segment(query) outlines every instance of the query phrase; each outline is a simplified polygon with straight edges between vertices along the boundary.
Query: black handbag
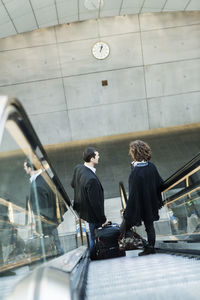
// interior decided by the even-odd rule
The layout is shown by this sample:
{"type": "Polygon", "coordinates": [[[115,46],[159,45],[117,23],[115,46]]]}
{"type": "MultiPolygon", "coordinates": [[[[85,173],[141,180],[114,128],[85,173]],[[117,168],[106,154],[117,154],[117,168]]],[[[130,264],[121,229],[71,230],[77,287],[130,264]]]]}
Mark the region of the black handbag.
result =
{"type": "Polygon", "coordinates": [[[130,228],[132,229],[127,230],[127,232],[121,234],[118,240],[119,248],[119,249],[124,251],[131,250],[141,249],[144,248],[147,243],[139,234],[135,232],[134,228],[130,228]]]}
{"type": "Polygon", "coordinates": [[[107,225],[106,226],[97,228],[95,231],[95,235],[96,241],[100,241],[104,246],[105,247],[119,246],[118,245],[118,239],[120,235],[120,229],[118,224],[114,223],[111,223],[107,225]]]}
{"type": "Polygon", "coordinates": [[[103,227],[101,227],[95,230],[95,243],[96,255],[96,259],[102,259],[118,257],[125,256],[125,251],[121,251],[119,248],[118,241],[120,234],[119,224],[111,223],[103,227]]]}

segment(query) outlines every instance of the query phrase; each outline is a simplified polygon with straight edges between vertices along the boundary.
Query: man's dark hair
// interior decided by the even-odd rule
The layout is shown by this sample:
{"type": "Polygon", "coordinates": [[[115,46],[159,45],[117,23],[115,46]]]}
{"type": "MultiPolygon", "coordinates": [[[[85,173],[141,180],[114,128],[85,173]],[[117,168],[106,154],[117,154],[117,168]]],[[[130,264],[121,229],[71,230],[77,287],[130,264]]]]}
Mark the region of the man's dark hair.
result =
{"type": "Polygon", "coordinates": [[[33,170],[37,170],[37,169],[30,160],[31,159],[27,158],[24,160],[24,163],[26,163],[27,167],[31,168],[33,170]]]}
{"type": "Polygon", "coordinates": [[[90,161],[92,157],[95,158],[95,152],[97,151],[96,148],[92,147],[88,147],[84,150],[83,155],[83,160],[86,162],[90,162],[90,161]]]}

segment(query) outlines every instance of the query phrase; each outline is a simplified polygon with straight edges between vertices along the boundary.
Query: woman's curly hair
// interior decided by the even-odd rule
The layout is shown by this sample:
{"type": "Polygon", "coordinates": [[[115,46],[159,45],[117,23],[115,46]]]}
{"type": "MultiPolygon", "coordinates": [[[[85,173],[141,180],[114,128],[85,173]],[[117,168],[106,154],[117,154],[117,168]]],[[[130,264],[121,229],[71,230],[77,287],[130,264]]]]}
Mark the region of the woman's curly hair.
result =
{"type": "Polygon", "coordinates": [[[143,141],[139,140],[134,140],[136,141],[132,141],[129,146],[129,153],[133,158],[136,161],[144,161],[142,160],[149,161],[151,158],[151,153],[152,155],[151,149],[149,145],[143,141]]]}

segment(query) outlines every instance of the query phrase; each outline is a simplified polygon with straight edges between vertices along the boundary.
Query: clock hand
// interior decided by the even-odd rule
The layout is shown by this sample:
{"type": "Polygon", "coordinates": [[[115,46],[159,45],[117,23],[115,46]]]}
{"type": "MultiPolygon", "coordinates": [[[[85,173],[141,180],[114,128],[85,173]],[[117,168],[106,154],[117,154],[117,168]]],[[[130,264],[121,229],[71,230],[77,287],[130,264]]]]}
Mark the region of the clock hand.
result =
{"type": "Polygon", "coordinates": [[[101,45],[100,48],[100,53],[102,51],[103,47],[103,45],[101,45]]]}

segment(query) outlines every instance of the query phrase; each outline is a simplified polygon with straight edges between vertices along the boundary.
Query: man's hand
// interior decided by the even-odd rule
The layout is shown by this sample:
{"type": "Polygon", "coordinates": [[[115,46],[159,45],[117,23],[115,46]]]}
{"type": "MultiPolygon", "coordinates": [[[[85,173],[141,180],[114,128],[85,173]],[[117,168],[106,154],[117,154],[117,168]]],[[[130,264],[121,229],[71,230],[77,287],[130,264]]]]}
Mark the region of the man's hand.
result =
{"type": "Polygon", "coordinates": [[[104,227],[110,223],[111,223],[107,218],[106,221],[103,225],[102,223],[102,227],[104,227]]]}
{"type": "Polygon", "coordinates": [[[120,211],[121,218],[122,216],[123,218],[123,216],[125,209],[123,207],[120,211]]]}

